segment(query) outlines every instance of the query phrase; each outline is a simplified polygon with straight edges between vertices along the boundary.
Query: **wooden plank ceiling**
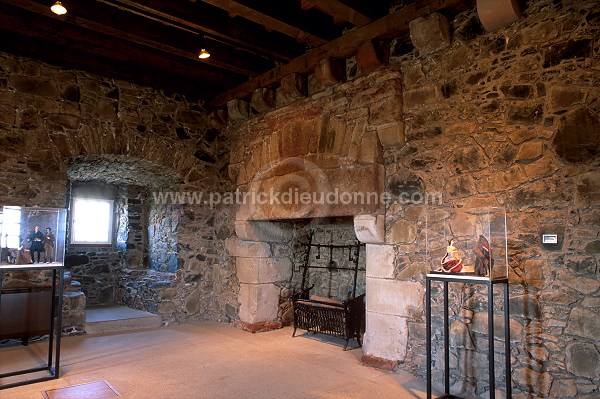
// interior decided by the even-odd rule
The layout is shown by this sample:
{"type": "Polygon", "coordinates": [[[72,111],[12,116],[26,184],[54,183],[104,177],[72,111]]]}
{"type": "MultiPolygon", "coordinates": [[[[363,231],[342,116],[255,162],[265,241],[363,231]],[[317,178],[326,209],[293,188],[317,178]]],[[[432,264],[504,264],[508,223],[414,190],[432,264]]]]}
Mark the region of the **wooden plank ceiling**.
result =
{"type": "Polygon", "coordinates": [[[292,73],[308,74],[320,60],[329,57],[346,58],[361,44],[374,39],[384,40],[408,34],[408,23],[413,19],[434,11],[444,12],[449,17],[474,6],[475,0],[460,1],[456,0],[269,0],[62,0],[68,14],[57,16],[49,10],[55,0],[0,0],[0,50],[35,58],[58,66],[83,70],[110,77],[183,94],[205,101],[215,107],[223,106],[230,99],[248,97],[256,88],[276,85],[283,76],[292,73]],[[202,47],[210,51],[211,57],[201,61],[197,56],[202,47]]]}

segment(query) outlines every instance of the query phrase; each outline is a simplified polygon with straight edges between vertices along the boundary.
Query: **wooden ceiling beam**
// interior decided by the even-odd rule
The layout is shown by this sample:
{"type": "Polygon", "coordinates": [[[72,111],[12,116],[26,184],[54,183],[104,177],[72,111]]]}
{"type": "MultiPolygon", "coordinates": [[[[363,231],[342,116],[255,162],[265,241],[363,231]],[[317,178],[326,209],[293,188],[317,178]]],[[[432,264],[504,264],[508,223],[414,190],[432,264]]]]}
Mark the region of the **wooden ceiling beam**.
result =
{"type": "Polygon", "coordinates": [[[327,39],[319,37],[308,31],[277,18],[273,17],[241,3],[229,0],[203,0],[204,2],[227,11],[231,17],[239,16],[261,25],[266,28],[280,32],[295,39],[299,42],[309,44],[312,46],[321,46],[327,43],[327,39]]]}
{"type": "Polygon", "coordinates": [[[278,33],[270,33],[265,31],[262,26],[241,21],[231,24],[231,18],[219,8],[211,5],[206,1],[197,2],[179,1],[145,0],[96,0],[115,7],[120,7],[124,9],[137,10],[143,15],[156,17],[164,23],[169,23],[196,32],[200,32],[255,52],[278,62],[286,62],[292,59],[303,50],[300,45],[286,36],[278,33]]]}
{"type": "MultiPolygon", "coordinates": [[[[89,7],[95,4],[80,4],[81,0],[71,6],[72,10],[68,18],[53,17],[61,20],[63,24],[69,24],[81,27],[121,40],[125,40],[129,42],[180,57],[209,65],[248,77],[255,77],[269,65],[263,61],[261,65],[252,66],[256,64],[251,55],[247,56],[243,62],[237,57],[227,57],[227,53],[222,53],[217,56],[200,61],[197,57],[196,48],[188,48],[184,49],[164,43],[165,37],[160,41],[152,38],[152,27],[146,26],[139,34],[111,27],[109,23],[103,23],[79,16],[89,14],[90,18],[103,19],[100,10],[90,10],[89,7]],[[147,30],[151,31],[145,37],[141,35],[147,30]]],[[[31,12],[49,17],[53,16],[47,6],[28,0],[8,0],[7,2],[31,12]]],[[[199,41],[198,35],[187,33],[192,37],[186,38],[186,42],[199,41]]],[[[118,19],[118,15],[113,15],[109,22],[113,23],[118,19]]],[[[124,26],[129,30],[129,25],[121,24],[116,26],[124,26]]],[[[117,14],[116,9],[113,14],[117,14]]]]}
{"type": "Polygon", "coordinates": [[[166,54],[148,51],[143,46],[133,45],[126,41],[108,41],[97,32],[91,32],[57,19],[47,18],[38,14],[25,13],[19,8],[0,2],[0,18],[3,22],[0,31],[3,39],[0,43],[0,49],[35,58],[60,66],[69,63],[69,67],[96,73],[102,76],[113,77],[153,87],[159,86],[163,89],[169,89],[167,82],[172,83],[171,91],[182,89],[182,93],[188,94],[194,91],[196,97],[214,96],[225,81],[231,88],[244,81],[242,76],[209,66],[202,65],[200,61],[179,58],[166,54]],[[177,71],[181,78],[173,74],[165,74],[165,70],[177,71]],[[197,87],[190,87],[190,82],[198,82],[197,87]],[[59,30],[61,35],[55,35],[59,30]]]}
{"type": "Polygon", "coordinates": [[[301,0],[301,6],[303,10],[306,10],[315,7],[333,17],[335,23],[339,23],[344,22],[348,22],[358,27],[366,25],[372,22],[372,19],[347,5],[337,0],[301,0]]]}
{"type": "Polygon", "coordinates": [[[223,107],[230,100],[240,98],[248,98],[253,91],[261,87],[275,86],[284,77],[293,73],[307,74],[313,71],[320,61],[328,57],[347,58],[353,55],[361,44],[367,41],[376,39],[387,40],[409,33],[409,22],[415,19],[443,9],[451,7],[454,11],[465,10],[473,6],[470,1],[458,0],[421,0],[418,5],[413,3],[363,27],[350,31],[345,35],[309,52],[289,62],[246,82],[234,89],[221,94],[208,103],[211,108],[223,107]]]}

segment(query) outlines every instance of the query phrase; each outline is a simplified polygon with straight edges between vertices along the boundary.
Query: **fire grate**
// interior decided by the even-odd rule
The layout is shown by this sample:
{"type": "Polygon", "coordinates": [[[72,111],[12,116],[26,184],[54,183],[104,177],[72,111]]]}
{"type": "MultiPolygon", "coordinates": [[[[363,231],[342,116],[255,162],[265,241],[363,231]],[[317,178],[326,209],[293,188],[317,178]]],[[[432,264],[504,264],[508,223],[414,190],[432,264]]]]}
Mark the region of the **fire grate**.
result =
{"type": "Polygon", "coordinates": [[[54,389],[42,392],[45,399],[110,399],[121,396],[109,383],[104,380],[101,381],[98,381],[87,383],[61,388],[54,389]]]}

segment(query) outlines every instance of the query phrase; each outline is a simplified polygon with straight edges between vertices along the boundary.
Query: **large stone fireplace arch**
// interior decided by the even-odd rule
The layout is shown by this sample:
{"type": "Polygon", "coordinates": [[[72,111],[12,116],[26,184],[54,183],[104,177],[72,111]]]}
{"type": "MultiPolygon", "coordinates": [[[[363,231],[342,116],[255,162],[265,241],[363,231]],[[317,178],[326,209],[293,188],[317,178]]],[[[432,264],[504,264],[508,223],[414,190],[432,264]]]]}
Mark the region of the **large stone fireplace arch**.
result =
{"type": "MultiPolygon", "coordinates": [[[[295,193],[326,191],[335,194],[359,192],[385,194],[383,149],[404,145],[400,72],[392,69],[381,69],[361,79],[338,85],[327,95],[320,95],[228,127],[237,139],[232,152],[229,174],[243,198],[250,199],[280,191],[295,193]]],[[[423,307],[424,294],[420,284],[410,278],[401,281],[396,275],[398,248],[403,238],[410,239],[415,234],[402,234],[402,229],[411,230],[414,226],[409,223],[394,223],[393,228],[385,229],[385,208],[380,195],[377,205],[339,201],[332,204],[317,204],[241,203],[236,214],[235,236],[225,241],[228,252],[235,257],[239,284],[239,321],[243,328],[253,331],[277,327],[281,283],[289,279],[292,267],[289,251],[294,232],[284,221],[291,219],[305,219],[338,216],[352,217],[354,230],[358,240],[366,244],[366,329],[363,348],[365,356],[394,362],[404,360],[407,350],[409,320],[423,307]]]]}

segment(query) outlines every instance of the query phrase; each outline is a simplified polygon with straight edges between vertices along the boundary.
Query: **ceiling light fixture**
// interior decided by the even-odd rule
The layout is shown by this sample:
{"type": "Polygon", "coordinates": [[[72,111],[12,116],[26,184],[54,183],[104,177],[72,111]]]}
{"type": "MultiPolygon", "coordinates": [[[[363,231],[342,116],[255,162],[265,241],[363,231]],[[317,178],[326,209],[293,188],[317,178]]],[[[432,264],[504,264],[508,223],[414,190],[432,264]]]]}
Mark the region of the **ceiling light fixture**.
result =
{"type": "Polygon", "coordinates": [[[51,11],[56,14],[59,15],[63,15],[67,13],[67,9],[64,7],[60,1],[56,1],[51,7],[51,11]]]}
{"type": "Polygon", "coordinates": [[[205,49],[201,49],[200,54],[199,52],[198,58],[203,59],[209,58],[210,57],[210,53],[205,49]]]}

